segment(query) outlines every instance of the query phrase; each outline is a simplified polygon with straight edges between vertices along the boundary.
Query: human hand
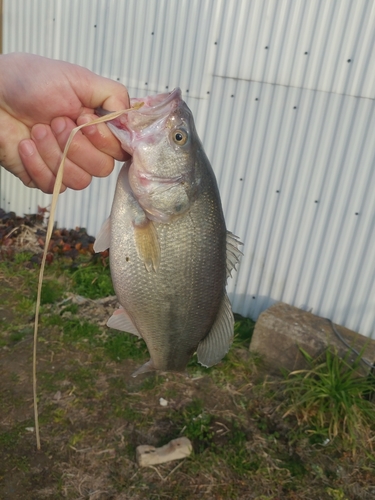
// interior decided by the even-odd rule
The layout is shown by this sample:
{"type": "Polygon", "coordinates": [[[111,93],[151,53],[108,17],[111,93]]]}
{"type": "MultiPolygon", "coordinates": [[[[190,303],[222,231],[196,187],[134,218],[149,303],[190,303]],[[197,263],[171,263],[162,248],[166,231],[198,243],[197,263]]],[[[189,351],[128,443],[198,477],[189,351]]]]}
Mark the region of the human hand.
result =
{"type": "MultiPolygon", "coordinates": [[[[72,129],[95,118],[94,113],[95,108],[100,107],[113,111],[129,108],[129,98],[126,88],[121,84],[93,73],[83,67],[30,54],[14,53],[0,56],[0,164],[19,178],[26,186],[37,187],[48,194],[52,192],[58,167],[60,163],[63,150],[72,129]]],[[[114,166],[114,159],[123,160],[128,159],[118,141],[104,123],[84,128],[76,134],[69,149],[65,164],[62,191],[69,187],[75,189],[84,189],[91,181],[92,176],[103,177],[109,175],[114,166]]]]}

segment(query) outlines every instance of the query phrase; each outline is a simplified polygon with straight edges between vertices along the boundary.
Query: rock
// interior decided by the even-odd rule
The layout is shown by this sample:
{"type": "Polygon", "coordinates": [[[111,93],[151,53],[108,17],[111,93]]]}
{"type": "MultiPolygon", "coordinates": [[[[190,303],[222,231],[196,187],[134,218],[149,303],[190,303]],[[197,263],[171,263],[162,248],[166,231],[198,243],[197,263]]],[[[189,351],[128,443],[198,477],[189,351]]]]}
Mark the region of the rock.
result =
{"type": "Polygon", "coordinates": [[[140,467],[146,467],[151,465],[155,465],[171,461],[185,458],[192,453],[192,445],[189,439],[185,437],[181,437],[173,440],[163,447],[158,448],[148,445],[141,445],[136,448],[136,458],[137,462],[140,467]]]}
{"type": "MultiPolygon", "coordinates": [[[[352,362],[358,357],[352,349],[360,353],[363,348],[363,358],[371,364],[375,362],[375,341],[344,327],[333,324],[328,320],[284,303],[277,303],[262,313],[257,320],[250,346],[250,351],[258,353],[262,356],[265,368],[271,373],[280,375],[282,368],[290,371],[309,368],[299,348],[303,348],[314,359],[324,353],[328,346],[332,346],[339,356],[352,362]],[[348,346],[339,338],[340,334],[348,346]]],[[[362,362],[360,371],[364,374],[368,374],[372,367],[362,362]]]]}

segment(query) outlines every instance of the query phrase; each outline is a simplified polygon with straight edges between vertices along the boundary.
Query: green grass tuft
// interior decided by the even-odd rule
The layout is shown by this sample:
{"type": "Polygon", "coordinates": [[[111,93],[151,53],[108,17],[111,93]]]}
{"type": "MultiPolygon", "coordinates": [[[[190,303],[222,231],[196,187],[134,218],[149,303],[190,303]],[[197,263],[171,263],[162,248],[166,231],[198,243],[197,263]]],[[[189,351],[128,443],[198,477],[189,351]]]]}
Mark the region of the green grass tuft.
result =
{"type": "Polygon", "coordinates": [[[74,292],[85,297],[92,299],[96,299],[113,295],[115,295],[110,274],[109,266],[105,266],[100,261],[87,265],[82,265],[77,268],[72,269],[72,280],[74,292]]]}
{"type": "Polygon", "coordinates": [[[369,430],[375,428],[375,405],[368,399],[368,395],[374,390],[374,376],[364,377],[358,372],[361,361],[360,355],[352,365],[345,359],[341,359],[332,349],[327,349],[324,362],[314,361],[307,353],[303,353],[310,366],[310,369],[291,372],[285,382],[284,393],[287,399],[285,416],[294,415],[300,425],[317,438],[332,440],[338,437],[352,446],[353,452],[359,446],[372,448],[371,440],[367,439],[369,430]]]}
{"type": "Polygon", "coordinates": [[[146,345],[144,341],[130,334],[111,329],[104,344],[105,351],[109,358],[115,361],[121,361],[125,359],[132,359],[136,361],[142,360],[148,353],[146,345]]]}

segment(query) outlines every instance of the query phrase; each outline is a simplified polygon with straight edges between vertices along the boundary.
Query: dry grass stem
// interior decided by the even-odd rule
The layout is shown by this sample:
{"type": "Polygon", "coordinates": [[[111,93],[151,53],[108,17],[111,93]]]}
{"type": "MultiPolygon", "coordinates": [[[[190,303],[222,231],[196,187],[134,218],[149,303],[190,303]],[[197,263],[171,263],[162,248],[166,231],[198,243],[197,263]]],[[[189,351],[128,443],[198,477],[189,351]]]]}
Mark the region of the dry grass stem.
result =
{"type": "Polygon", "coordinates": [[[53,230],[56,208],[59,194],[61,189],[65,162],[72,141],[77,132],[86,126],[93,125],[113,120],[123,114],[135,109],[139,109],[144,103],[137,103],[136,107],[112,113],[85,124],[79,126],[73,129],[69,136],[68,140],[65,146],[61,161],[58,169],[54,186],[45,243],[41,265],[38,284],[36,305],[35,314],[34,333],[33,356],[33,370],[32,374],[33,384],[34,415],[37,449],[40,450],[41,446],[40,439],[37,394],[37,378],[36,374],[37,358],[37,343],[39,316],[40,308],[42,285],[46,260],[49,246],[53,230]]]}

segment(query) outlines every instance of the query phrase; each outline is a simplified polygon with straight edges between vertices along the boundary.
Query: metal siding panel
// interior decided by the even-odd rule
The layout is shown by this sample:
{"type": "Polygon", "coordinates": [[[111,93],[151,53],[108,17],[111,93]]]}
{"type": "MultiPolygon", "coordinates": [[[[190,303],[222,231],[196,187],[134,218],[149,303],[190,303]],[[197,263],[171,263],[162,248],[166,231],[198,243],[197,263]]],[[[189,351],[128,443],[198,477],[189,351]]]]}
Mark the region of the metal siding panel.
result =
{"type": "MultiPolygon", "coordinates": [[[[125,84],[131,96],[142,96],[179,86],[195,117],[197,128],[218,179],[228,228],[238,234],[245,243],[243,260],[228,287],[234,310],[254,318],[275,301],[282,300],[324,316],[369,336],[374,336],[375,324],[375,197],[374,90],[375,1],[293,0],[239,0],[235,2],[220,0],[80,0],[4,0],[4,52],[26,51],[74,62],[125,84]]],[[[82,226],[95,235],[108,214],[120,165],[116,163],[115,172],[106,179],[94,179],[90,187],[82,192],[67,191],[59,200],[57,219],[60,226],[82,226]]],[[[21,213],[34,212],[38,205],[47,206],[51,197],[24,187],[8,173],[1,171],[1,207],[21,213]]]]}

